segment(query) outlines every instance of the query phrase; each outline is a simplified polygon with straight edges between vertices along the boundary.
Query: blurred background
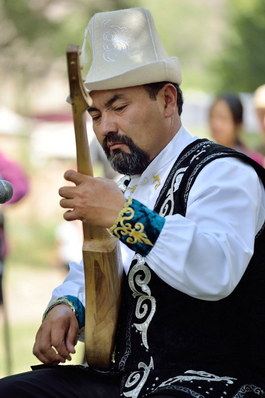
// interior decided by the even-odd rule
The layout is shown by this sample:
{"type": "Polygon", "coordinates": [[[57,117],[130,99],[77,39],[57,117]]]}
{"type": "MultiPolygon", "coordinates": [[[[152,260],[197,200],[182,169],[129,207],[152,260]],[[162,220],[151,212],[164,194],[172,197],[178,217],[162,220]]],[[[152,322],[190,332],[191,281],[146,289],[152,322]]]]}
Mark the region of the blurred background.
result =
{"type": "MultiPolygon", "coordinates": [[[[19,164],[26,173],[29,183],[28,193],[16,203],[0,205],[0,210],[5,220],[5,231],[8,239],[9,251],[4,263],[3,285],[4,300],[0,308],[0,376],[29,370],[30,366],[39,363],[32,353],[34,338],[53,288],[63,281],[67,271],[64,263],[68,261],[61,249],[66,237],[72,236],[71,241],[79,257],[80,225],[75,225],[70,232],[62,227],[63,214],[59,206],[58,188],[63,185],[63,174],[66,169],[75,167],[75,146],[71,110],[65,100],[68,94],[68,83],[65,52],[68,43],[82,45],[84,31],[89,19],[95,12],[140,6],[150,9],[169,56],[177,55],[180,60],[183,76],[184,109],[182,119],[185,126],[195,135],[209,137],[208,110],[213,97],[221,91],[232,91],[240,94],[244,107],[243,140],[254,150],[260,143],[260,128],[253,104],[253,94],[256,88],[265,82],[265,0],[142,0],[136,1],[116,0],[22,0],[16,1],[0,0],[1,33],[0,38],[0,73],[1,79],[0,102],[0,151],[19,164]]],[[[95,159],[95,175],[104,175],[104,166],[95,159]]],[[[79,363],[83,354],[83,346],[80,342],[73,363],[79,363]]],[[[89,139],[92,140],[92,132],[88,121],[89,139]]]]}

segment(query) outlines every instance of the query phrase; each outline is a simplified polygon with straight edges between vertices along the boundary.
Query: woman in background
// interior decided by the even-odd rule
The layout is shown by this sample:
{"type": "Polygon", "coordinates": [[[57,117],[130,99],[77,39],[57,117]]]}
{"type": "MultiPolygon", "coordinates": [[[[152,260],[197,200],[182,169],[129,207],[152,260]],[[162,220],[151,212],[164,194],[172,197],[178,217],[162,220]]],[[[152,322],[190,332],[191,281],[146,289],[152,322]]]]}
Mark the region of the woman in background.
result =
{"type": "Polygon", "coordinates": [[[219,144],[232,148],[244,153],[263,166],[265,165],[264,158],[260,153],[249,150],[241,140],[240,137],[243,125],[243,105],[238,95],[231,93],[224,93],[216,97],[209,110],[209,126],[212,139],[219,144]]]}

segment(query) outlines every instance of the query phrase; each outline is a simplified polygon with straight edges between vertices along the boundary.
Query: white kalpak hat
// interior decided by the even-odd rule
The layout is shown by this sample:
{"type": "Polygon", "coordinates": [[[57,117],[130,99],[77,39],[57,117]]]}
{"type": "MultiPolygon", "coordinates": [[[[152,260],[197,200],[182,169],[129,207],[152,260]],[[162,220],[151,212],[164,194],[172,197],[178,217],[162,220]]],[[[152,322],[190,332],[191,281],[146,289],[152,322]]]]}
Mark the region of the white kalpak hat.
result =
{"type": "Polygon", "coordinates": [[[141,8],[131,8],[116,11],[96,13],[89,22],[85,32],[85,39],[82,47],[81,62],[86,64],[88,61],[87,40],[89,36],[92,53],[92,63],[84,83],[88,91],[120,88],[133,86],[162,81],[167,81],[179,84],[181,83],[181,74],[178,59],[177,57],[168,57],[159,36],[150,13],[147,9],[141,8]]]}
{"type": "Polygon", "coordinates": [[[264,84],[260,86],[255,90],[253,100],[255,108],[259,109],[260,108],[264,109],[265,107],[265,84],[264,84]]]}

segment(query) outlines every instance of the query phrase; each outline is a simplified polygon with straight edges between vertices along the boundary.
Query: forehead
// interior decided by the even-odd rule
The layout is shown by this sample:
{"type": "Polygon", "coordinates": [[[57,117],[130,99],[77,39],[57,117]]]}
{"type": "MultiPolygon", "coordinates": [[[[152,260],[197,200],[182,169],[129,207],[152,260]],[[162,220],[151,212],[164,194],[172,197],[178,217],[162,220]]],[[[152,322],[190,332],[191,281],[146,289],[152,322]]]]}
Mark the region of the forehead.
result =
{"type": "Polygon", "coordinates": [[[139,98],[139,94],[140,95],[145,92],[145,91],[142,86],[135,86],[133,87],[115,89],[103,90],[93,91],[89,94],[92,100],[92,106],[105,106],[110,105],[114,102],[121,100],[131,100],[137,98],[139,98]]]}
{"type": "Polygon", "coordinates": [[[229,106],[226,101],[222,99],[218,99],[212,106],[211,111],[211,113],[219,113],[230,114],[231,112],[231,110],[229,106]]]}

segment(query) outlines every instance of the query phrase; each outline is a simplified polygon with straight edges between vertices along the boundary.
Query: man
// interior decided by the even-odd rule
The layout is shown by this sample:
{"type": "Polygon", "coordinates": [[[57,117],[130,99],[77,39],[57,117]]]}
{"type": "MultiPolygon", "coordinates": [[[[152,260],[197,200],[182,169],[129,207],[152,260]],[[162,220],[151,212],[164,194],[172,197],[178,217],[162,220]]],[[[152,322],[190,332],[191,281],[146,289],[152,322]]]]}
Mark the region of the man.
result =
{"type": "Polygon", "coordinates": [[[182,95],[179,87],[181,80],[177,59],[166,57],[149,12],[142,8],[95,14],[88,27],[93,49],[93,62],[85,82],[92,99],[88,111],[93,121],[93,128],[113,167],[120,173],[125,174],[122,191],[112,180],[88,177],[69,169],[65,174],[65,179],[76,184],[60,188],[61,206],[66,210],[64,217],[68,221],[78,219],[94,226],[107,227],[121,242],[126,277],[122,298],[121,310],[114,355],[115,360],[109,371],[73,366],[56,366],[71,357],[79,330],[84,326],[84,286],[82,265],[74,264],[63,284],[54,290],[52,300],[45,313],[43,322],[36,336],[34,353],[47,367],[40,366],[32,372],[5,379],[0,384],[0,392],[5,396],[34,397],[194,397],[244,397],[265,396],[264,361],[264,266],[265,177],[263,168],[242,154],[210,142],[192,137],[181,124],[182,95]]]}

